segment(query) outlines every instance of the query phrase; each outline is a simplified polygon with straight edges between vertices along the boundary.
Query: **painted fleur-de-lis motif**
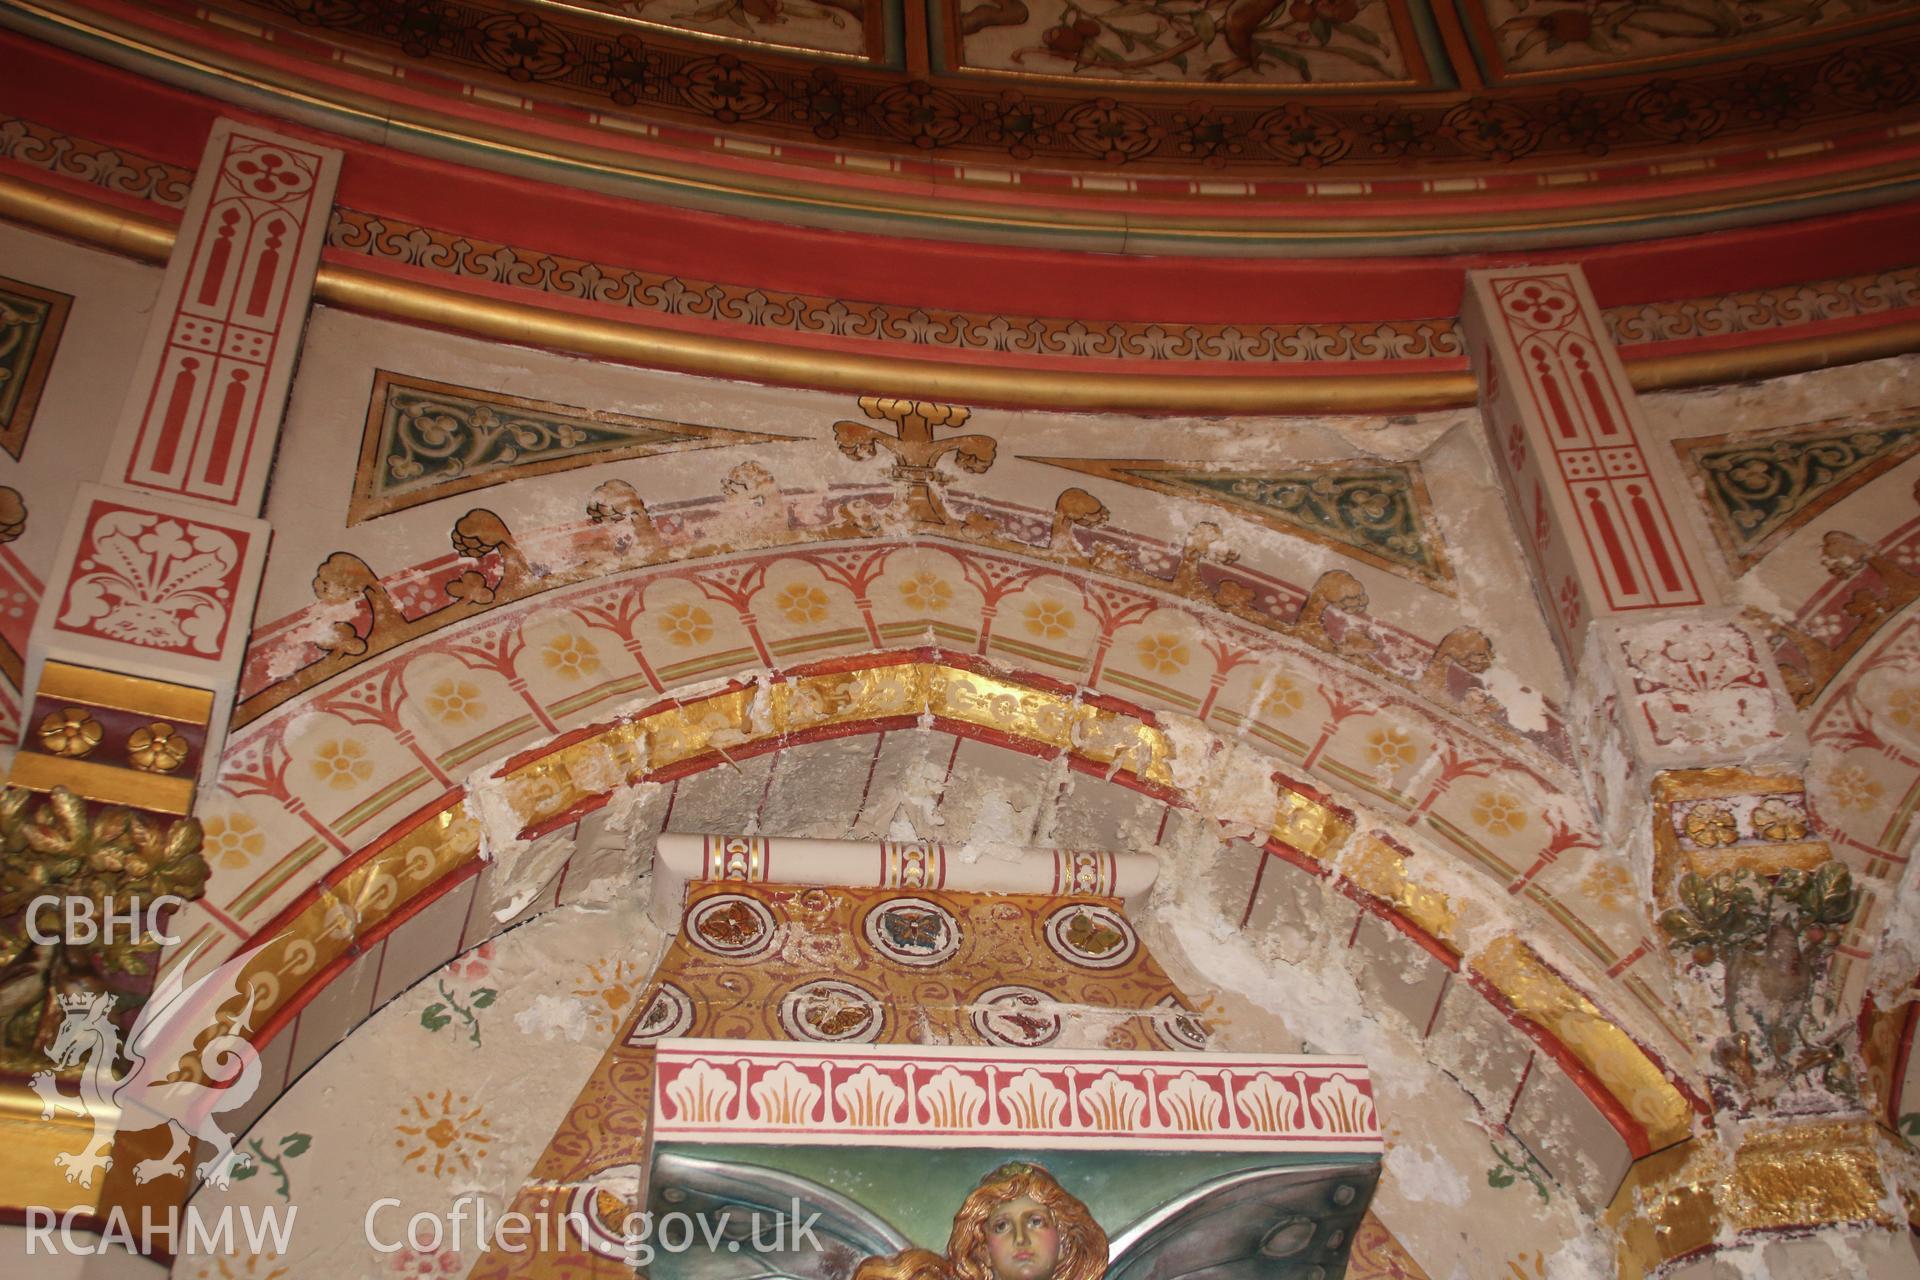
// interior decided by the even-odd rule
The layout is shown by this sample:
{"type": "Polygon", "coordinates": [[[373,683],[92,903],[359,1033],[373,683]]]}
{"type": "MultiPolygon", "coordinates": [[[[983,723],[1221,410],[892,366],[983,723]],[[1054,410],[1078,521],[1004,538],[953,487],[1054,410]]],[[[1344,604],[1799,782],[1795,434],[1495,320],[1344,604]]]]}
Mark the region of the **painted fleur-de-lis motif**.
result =
{"type": "Polygon", "coordinates": [[[894,424],[894,435],[848,419],[836,422],[833,428],[837,448],[850,459],[861,460],[872,458],[882,446],[896,458],[889,477],[905,484],[908,512],[916,521],[942,526],[959,525],[945,510],[936,489],[946,481],[938,472],[938,462],[951,453],[958,467],[978,475],[990,469],[996,457],[996,442],[989,436],[976,433],[936,440],[937,429],[962,427],[971,416],[967,408],[925,401],[869,396],[859,398],[860,409],[869,417],[894,424]]]}

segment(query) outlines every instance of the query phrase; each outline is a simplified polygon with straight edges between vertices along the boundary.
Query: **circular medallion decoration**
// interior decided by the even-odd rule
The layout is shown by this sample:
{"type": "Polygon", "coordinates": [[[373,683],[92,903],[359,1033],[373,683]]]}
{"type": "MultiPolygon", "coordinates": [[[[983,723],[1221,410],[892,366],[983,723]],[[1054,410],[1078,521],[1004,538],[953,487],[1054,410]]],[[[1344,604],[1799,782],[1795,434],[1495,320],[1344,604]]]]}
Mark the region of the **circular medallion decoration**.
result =
{"type": "Polygon", "coordinates": [[[736,958],[756,955],[770,947],[776,932],[774,917],[766,906],[754,898],[733,894],[720,894],[702,901],[689,912],[686,923],[688,934],[695,945],[715,954],[736,958]]]}
{"type": "Polygon", "coordinates": [[[643,1184],[643,1171],[639,1165],[620,1165],[598,1171],[577,1187],[572,1196],[567,1219],[586,1247],[603,1257],[630,1262],[629,1235],[639,1238],[635,1230],[638,1217],[635,1201],[643,1184]]]}
{"type": "Polygon", "coordinates": [[[1048,942],[1062,957],[1079,966],[1097,969],[1111,969],[1126,963],[1138,950],[1138,940],[1131,925],[1117,912],[1109,908],[1087,904],[1074,904],[1056,911],[1047,920],[1045,931],[1048,942]]]}
{"type": "Polygon", "coordinates": [[[1158,1002],[1151,1016],[1154,1032],[1161,1041],[1174,1050],[1201,1051],[1207,1047],[1211,1033],[1198,1014],[1185,1007],[1176,996],[1169,995],[1158,1002]]]}
{"type": "Polygon", "coordinates": [[[1505,312],[1533,328],[1557,330],[1569,327],[1580,313],[1578,300],[1559,280],[1551,278],[1505,280],[1498,288],[1500,304],[1505,312]]]}
{"type": "Polygon", "coordinates": [[[961,942],[960,926],[952,914],[933,902],[918,897],[899,897],[883,902],[870,911],[865,920],[865,934],[871,945],[883,955],[900,963],[920,967],[938,965],[955,954],[961,942]]]}
{"type": "Polygon", "coordinates": [[[973,1002],[972,1022],[976,1031],[991,1042],[1019,1048],[1031,1048],[1044,1045],[1057,1038],[1062,1029],[1062,1018],[1052,1007],[1056,1002],[1050,994],[1036,988],[1018,985],[1002,985],[983,991],[973,1002]]]}
{"type": "Polygon", "coordinates": [[[663,1038],[683,1035],[692,1024],[694,1011],[692,1001],[688,995],[672,983],[663,982],[645,1008],[626,1042],[631,1045],[646,1044],[663,1038]]]}
{"type": "Polygon", "coordinates": [[[793,989],[781,1002],[778,1015],[782,1027],[796,1039],[837,1043],[870,1043],[879,1036],[885,1021],[884,1006],[879,999],[859,986],[838,979],[824,979],[807,983],[793,989]]]}

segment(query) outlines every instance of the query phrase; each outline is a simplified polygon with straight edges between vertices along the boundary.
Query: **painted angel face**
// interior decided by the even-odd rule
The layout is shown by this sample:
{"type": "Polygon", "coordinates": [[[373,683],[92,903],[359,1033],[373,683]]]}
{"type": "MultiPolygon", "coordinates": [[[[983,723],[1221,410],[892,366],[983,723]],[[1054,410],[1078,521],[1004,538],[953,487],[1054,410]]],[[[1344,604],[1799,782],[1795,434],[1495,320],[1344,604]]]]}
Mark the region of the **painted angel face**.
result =
{"type": "Polygon", "coordinates": [[[986,1223],[987,1251],[995,1280],[1049,1280],[1059,1258],[1059,1230],[1051,1211],[1028,1195],[1022,1195],[995,1206],[986,1223]]]}

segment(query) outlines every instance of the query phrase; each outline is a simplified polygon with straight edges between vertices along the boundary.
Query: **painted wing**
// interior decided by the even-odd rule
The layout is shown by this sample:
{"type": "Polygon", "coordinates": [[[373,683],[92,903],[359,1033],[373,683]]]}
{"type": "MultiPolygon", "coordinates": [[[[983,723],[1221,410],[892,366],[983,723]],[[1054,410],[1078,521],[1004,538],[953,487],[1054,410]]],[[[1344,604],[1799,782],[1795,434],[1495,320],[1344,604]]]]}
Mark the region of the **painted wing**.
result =
{"type": "Polygon", "coordinates": [[[649,1191],[656,1254],[646,1272],[652,1280],[846,1280],[861,1259],[891,1254],[911,1246],[911,1242],[869,1209],[811,1180],[753,1164],[704,1158],[673,1151],[655,1152],[649,1191]],[[685,1214],[695,1221],[693,1246],[681,1252],[663,1247],[678,1241],[672,1232],[663,1240],[659,1233],[661,1220],[669,1214],[685,1214]],[[720,1224],[717,1247],[709,1248],[697,1223],[720,1224]],[[800,1224],[811,1221],[812,1238],[795,1239],[795,1213],[800,1224]]]}
{"type": "MultiPolygon", "coordinates": [[[[144,1060],[155,1075],[161,1078],[172,1072],[193,1045],[217,1010],[241,990],[239,982],[242,971],[255,954],[255,950],[242,950],[189,984],[185,978],[193,963],[204,950],[206,943],[183,957],[162,974],[130,1030],[126,1047],[133,1059],[144,1060]]],[[[253,1008],[249,999],[236,1030],[244,1034],[253,1008]]]]}
{"type": "Polygon", "coordinates": [[[1107,1280],[1339,1280],[1345,1273],[1350,1245],[1370,1200],[1380,1172],[1377,1162],[1266,1168],[1240,1172],[1202,1184],[1149,1212],[1111,1240],[1107,1280]]]}

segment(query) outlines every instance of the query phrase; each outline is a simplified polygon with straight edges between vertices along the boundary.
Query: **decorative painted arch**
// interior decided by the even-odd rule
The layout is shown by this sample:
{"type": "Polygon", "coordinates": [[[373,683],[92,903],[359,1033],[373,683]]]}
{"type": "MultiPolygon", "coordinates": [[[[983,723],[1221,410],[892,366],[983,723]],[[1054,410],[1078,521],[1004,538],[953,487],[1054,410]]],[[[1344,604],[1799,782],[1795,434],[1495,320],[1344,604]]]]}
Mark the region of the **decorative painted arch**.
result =
{"type": "MultiPolygon", "coordinates": [[[[1163,580],[1115,575],[1085,562],[1061,564],[1024,549],[924,537],[768,547],[719,560],[672,560],[636,568],[603,558],[592,576],[509,597],[387,647],[256,713],[229,743],[219,785],[204,798],[215,880],[193,922],[225,939],[215,953],[256,934],[326,868],[393,826],[394,815],[436,805],[465,770],[690,686],[784,665],[794,670],[843,659],[874,663],[889,646],[918,645],[1025,672],[1019,679],[1143,707],[1178,727],[1219,734],[1389,819],[1420,828],[1433,845],[1540,911],[1555,946],[1619,986],[1606,1001],[1644,1024],[1643,1036],[1669,1056],[1691,1047],[1649,955],[1645,919],[1624,868],[1610,865],[1570,776],[1542,741],[1519,734],[1453,685],[1432,680],[1443,652],[1382,624],[1370,667],[1344,657],[1326,625],[1276,627],[1163,580]],[[760,620],[773,612],[808,613],[818,602],[828,615],[785,635],[760,620]],[[818,573],[818,586],[786,577],[818,573]]],[[[298,657],[298,636],[326,623],[325,609],[271,626],[251,661],[260,681],[298,657]]],[[[392,600],[476,571],[445,559],[382,579],[392,600]]],[[[506,561],[485,580],[499,590],[514,567],[506,561]]]]}
{"type": "MultiPolygon", "coordinates": [[[[561,894],[580,826],[634,784],[679,781],[794,747],[911,729],[928,729],[1013,752],[1065,761],[1066,768],[1242,830],[1248,825],[1244,801],[1224,814],[1220,789],[1183,775],[1182,746],[1143,708],[1052,681],[1010,677],[981,662],[929,649],[839,659],[756,681],[732,681],[558,735],[390,825],[341,861],[248,940],[258,956],[243,972],[242,990],[253,997],[268,1082],[251,1106],[253,1115],[383,1000],[496,928],[483,914],[490,902],[509,900],[508,920],[561,894]],[[436,914],[444,948],[394,942],[395,936],[436,914]],[[449,929],[446,903],[460,894],[468,901],[457,931],[449,929]],[[482,824],[494,833],[484,858],[482,824]]],[[[1458,891],[1424,882],[1380,832],[1357,832],[1354,814],[1314,788],[1268,770],[1271,789],[1247,910],[1265,877],[1304,875],[1328,883],[1422,953],[1459,975],[1542,1053],[1613,1128],[1623,1163],[1685,1138],[1704,1103],[1670,1077],[1657,1057],[1513,930],[1470,947],[1458,891]]],[[[1586,1192],[1603,1201],[1611,1187],[1586,1192]]]]}

